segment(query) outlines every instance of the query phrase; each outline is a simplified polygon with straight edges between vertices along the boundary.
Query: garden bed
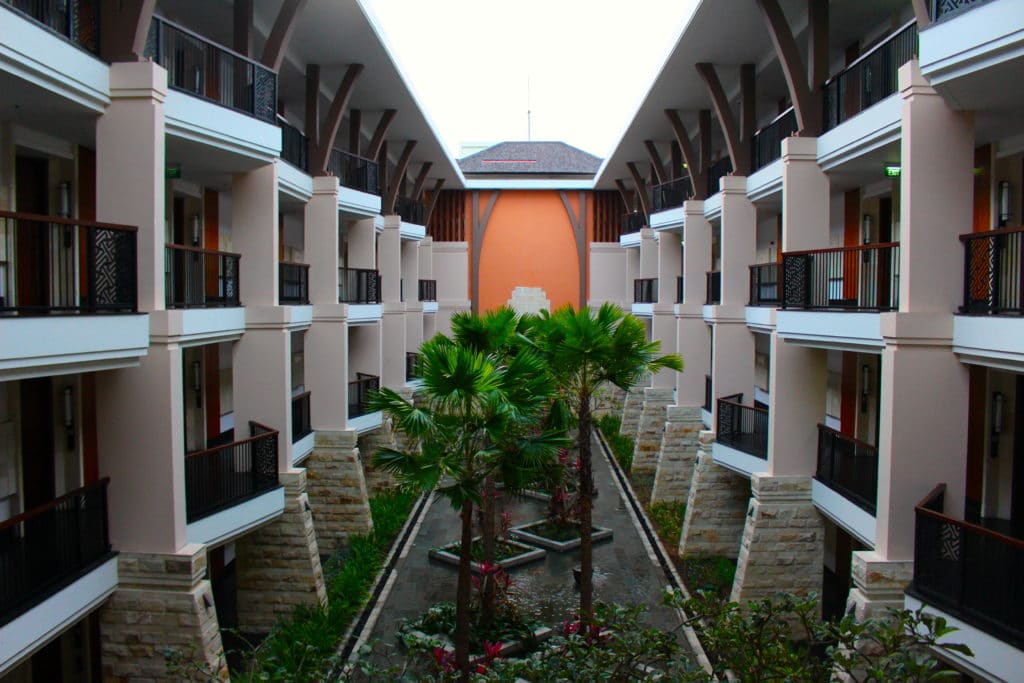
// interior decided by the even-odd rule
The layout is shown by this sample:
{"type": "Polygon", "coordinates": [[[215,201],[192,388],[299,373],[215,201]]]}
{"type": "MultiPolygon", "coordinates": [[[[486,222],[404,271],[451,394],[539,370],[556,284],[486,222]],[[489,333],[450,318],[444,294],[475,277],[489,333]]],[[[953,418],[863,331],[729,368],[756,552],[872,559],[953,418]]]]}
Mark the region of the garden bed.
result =
{"type": "MultiPolygon", "coordinates": [[[[495,563],[502,569],[507,569],[542,560],[546,554],[545,549],[512,540],[496,540],[495,563]]],[[[444,546],[429,550],[430,558],[458,567],[461,543],[454,542],[444,546]]],[[[481,562],[483,557],[481,538],[476,536],[473,541],[473,560],[471,564],[472,571],[476,573],[483,573],[481,562]]]]}
{"type": "MultiPolygon", "coordinates": [[[[542,548],[563,552],[578,548],[581,543],[578,524],[561,525],[545,519],[514,527],[509,530],[510,535],[520,540],[542,548]]],[[[593,526],[592,531],[592,538],[593,542],[608,540],[612,538],[614,532],[608,528],[593,526]]]]}

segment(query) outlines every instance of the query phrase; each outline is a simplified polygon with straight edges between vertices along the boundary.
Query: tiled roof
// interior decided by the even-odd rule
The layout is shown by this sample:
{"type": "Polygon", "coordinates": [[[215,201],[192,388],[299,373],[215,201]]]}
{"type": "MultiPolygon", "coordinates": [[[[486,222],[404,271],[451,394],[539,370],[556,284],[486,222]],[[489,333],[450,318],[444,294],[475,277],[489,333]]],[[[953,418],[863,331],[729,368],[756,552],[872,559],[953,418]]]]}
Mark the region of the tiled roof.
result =
{"type": "Polygon", "coordinates": [[[562,142],[550,141],[537,142],[529,141],[512,141],[500,143],[457,161],[464,174],[556,174],[592,176],[600,167],[602,159],[562,142]]]}

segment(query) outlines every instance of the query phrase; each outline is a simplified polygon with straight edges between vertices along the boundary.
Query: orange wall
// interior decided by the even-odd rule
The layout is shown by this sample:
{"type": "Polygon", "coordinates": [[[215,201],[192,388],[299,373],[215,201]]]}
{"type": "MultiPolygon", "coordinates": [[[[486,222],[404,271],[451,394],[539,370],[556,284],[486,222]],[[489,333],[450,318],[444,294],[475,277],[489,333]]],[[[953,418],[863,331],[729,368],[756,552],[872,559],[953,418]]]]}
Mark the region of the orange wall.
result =
{"type": "MultiPolygon", "coordinates": [[[[572,226],[558,191],[520,191],[504,190],[494,205],[484,236],[480,259],[479,311],[486,311],[507,303],[514,288],[520,286],[543,288],[553,308],[569,303],[579,306],[579,266],[572,226]]],[[[578,214],[578,192],[566,192],[574,211],[578,214]]],[[[482,212],[489,193],[481,191],[480,206],[482,212]]]]}

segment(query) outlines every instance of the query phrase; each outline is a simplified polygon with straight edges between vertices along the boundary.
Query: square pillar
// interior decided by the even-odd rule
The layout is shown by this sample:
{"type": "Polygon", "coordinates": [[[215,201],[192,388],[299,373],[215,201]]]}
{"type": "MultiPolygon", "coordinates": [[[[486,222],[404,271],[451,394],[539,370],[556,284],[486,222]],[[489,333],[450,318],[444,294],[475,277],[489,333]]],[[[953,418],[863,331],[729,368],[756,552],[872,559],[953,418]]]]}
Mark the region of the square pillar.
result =
{"type": "Polygon", "coordinates": [[[314,512],[313,519],[319,552],[325,555],[333,554],[345,544],[350,535],[368,533],[372,530],[372,519],[369,508],[367,487],[358,447],[358,436],[354,430],[336,431],[317,430],[315,434],[315,445],[312,455],[304,462],[307,473],[307,489],[310,502],[314,512]]]}
{"type": "MultiPolygon", "coordinates": [[[[747,180],[745,176],[724,176],[721,181],[721,202],[722,206],[720,246],[721,258],[721,305],[726,308],[745,307],[749,299],[749,266],[756,262],[756,234],[757,224],[756,209],[747,196],[747,180]]],[[[749,361],[753,364],[753,355],[749,361]]]]}
{"type": "Polygon", "coordinates": [[[771,404],[768,417],[768,470],[775,476],[814,476],[817,465],[818,424],[824,420],[827,388],[827,351],[785,343],[774,330],[770,337],[770,388],[771,404]]]}
{"type": "Polygon", "coordinates": [[[733,558],[738,557],[750,495],[750,486],[747,479],[715,463],[710,452],[713,432],[701,431],[699,437],[700,445],[689,491],[679,548],[679,557],[695,557],[718,556],[733,558]]]}
{"type": "Polygon", "coordinates": [[[241,300],[246,307],[266,307],[279,305],[279,252],[277,165],[270,163],[248,172],[233,175],[231,188],[232,230],[232,242],[241,256],[239,265],[241,300]]]}
{"type": "Polygon", "coordinates": [[[817,138],[788,137],[783,140],[781,149],[783,190],[782,195],[782,218],[783,224],[781,249],[785,252],[816,249],[829,247],[830,202],[830,181],[817,162],[817,138]]]}
{"type": "Polygon", "coordinates": [[[304,218],[305,228],[305,258],[310,267],[309,299],[314,306],[339,303],[339,279],[338,274],[340,247],[338,212],[337,204],[339,190],[338,179],[333,176],[313,177],[313,195],[306,205],[304,218]]]}
{"type": "MultiPolygon", "coordinates": [[[[401,221],[399,216],[386,216],[384,220],[384,226],[379,238],[378,251],[378,267],[381,272],[383,300],[381,364],[382,368],[381,377],[382,385],[394,388],[405,384],[405,353],[406,349],[405,306],[400,300],[402,269],[402,244],[400,232],[401,221]]],[[[405,282],[405,298],[416,298],[416,283],[405,282]]]]}
{"type": "Polygon", "coordinates": [[[688,496],[699,445],[698,438],[703,428],[700,408],[695,406],[668,406],[666,410],[666,419],[651,497],[652,502],[686,501],[688,496]]]}
{"type": "Polygon", "coordinates": [[[679,375],[677,403],[683,406],[699,406],[703,405],[705,376],[710,373],[710,338],[707,325],[703,318],[703,306],[706,299],[706,272],[711,268],[711,227],[704,215],[704,202],[700,200],[689,200],[684,203],[684,224],[682,260],[684,283],[684,303],[676,305],[677,317],[677,348],[684,361],[684,371],[679,375]]]}
{"type": "Polygon", "coordinates": [[[656,278],[658,274],[659,253],[658,248],[658,239],[655,232],[650,227],[643,227],[640,231],[639,262],[639,273],[636,277],[641,279],[650,278],[656,278]]]}
{"type": "Polygon", "coordinates": [[[405,352],[414,352],[418,350],[424,339],[423,305],[419,299],[419,282],[421,278],[420,267],[422,246],[420,241],[408,240],[402,243],[402,273],[405,284],[405,299],[404,303],[405,317],[405,352]]]}
{"type": "MultiPolygon", "coordinates": [[[[676,286],[676,278],[682,271],[682,245],[679,233],[661,232],[657,244],[658,265],[657,269],[658,285],[658,300],[653,306],[652,329],[652,340],[660,341],[662,353],[673,353],[677,351],[676,332],[676,323],[674,310],[676,286]]],[[[664,370],[654,375],[653,384],[657,388],[674,389],[679,375],[676,371],[664,370]]]]}
{"type": "MultiPolygon", "coordinates": [[[[281,473],[291,469],[292,437],[291,410],[291,329],[281,324],[267,324],[248,328],[242,338],[233,344],[232,372],[235,421],[235,437],[237,441],[249,437],[249,421],[255,421],[279,431],[278,446],[278,468],[281,473]]],[[[311,366],[312,374],[316,374],[318,366],[311,366]]]]}
{"type": "MultiPolygon", "coordinates": [[[[378,269],[377,258],[376,226],[374,218],[365,218],[353,222],[348,225],[347,240],[347,249],[348,255],[347,268],[378,269]]],[[[396,216],[394,220],[399,220],[396,216]]]]}

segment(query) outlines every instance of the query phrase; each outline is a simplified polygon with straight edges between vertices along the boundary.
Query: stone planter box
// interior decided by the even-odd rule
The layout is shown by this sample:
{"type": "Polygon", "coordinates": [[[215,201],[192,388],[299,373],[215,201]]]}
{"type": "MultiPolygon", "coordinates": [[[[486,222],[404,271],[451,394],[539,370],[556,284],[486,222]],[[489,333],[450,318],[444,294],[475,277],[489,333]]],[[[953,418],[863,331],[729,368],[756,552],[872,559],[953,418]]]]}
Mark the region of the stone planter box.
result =
{"type": "MultiPolygon", "coordinates": [[[[498,566],[506,570],[525,564],[543,560],[546,554],[545,549],[509,539],[497,543],[508,545],[520,552],[497,562],[498,566]]],[[[430,557],[444,563],[458,567],[460,557],[453,551],[460,542],[454,542],[441,547],[432,549],[428,552],[430,557]]],[[[470,564],[472,571],[476,573],[482,573],[480,563],[474,561],[470,564]]],[[[480,537],[474,537],[474,543],[480,540],[480,537]]]]}
{"type": "MultiPolygon", "coordinates": [[[[547,520],[539,520],[523,525],[512,527],[509,531],[509,535],[515,538],[535,546],[561,552],[573,550],[580,546],[582,540],[578,537],[564,541],[559,541],[535,534],[532,529],[547,522],[547,520]]],[[[592,533],[592,542],[610,540],[613,535],[612,529],[594,526],[592,533]]]]}

